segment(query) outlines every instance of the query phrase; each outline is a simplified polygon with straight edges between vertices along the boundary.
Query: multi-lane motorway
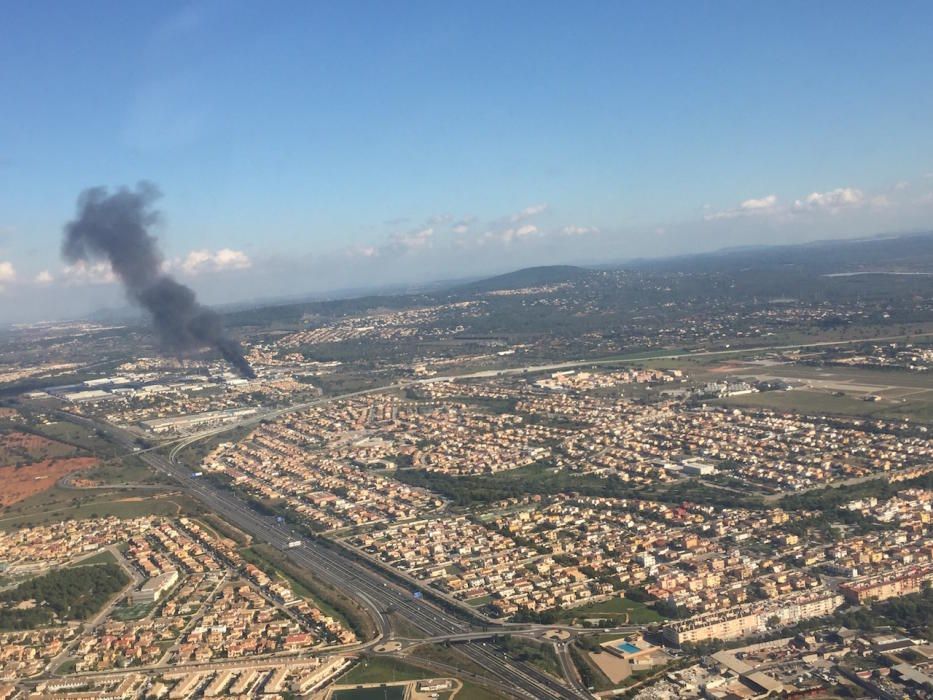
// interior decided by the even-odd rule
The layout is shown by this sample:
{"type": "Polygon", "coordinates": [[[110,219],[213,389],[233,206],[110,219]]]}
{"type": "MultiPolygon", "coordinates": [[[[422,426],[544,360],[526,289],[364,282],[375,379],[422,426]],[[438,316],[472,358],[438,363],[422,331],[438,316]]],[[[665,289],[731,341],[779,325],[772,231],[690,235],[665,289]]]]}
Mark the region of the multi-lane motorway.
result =
{"type": "MultiPolygon", "coordinates": [[[[312,575],[352,596],[368,609],[378,624],[383,637],[391,636],[392,629],[388,611],[392,610],[430,637],[455,637],[471,632],[470,624],[458,616],[423,599],[416,599],[410,590],[401,588],[378,571],[316,541],[296,535],[287,525],[254,510],[235,494],[217,487],[203,479],[194,477],[189,471],[157,452],[147,451],[138,454],[151,467],[176,479],[186,491],[200,500],[209,508],[257,540],[271,544],[312,575]],[[302,541],[300,547],[291,548],[286,545],[296,540],[302,541]]],[[[455,646],[457,650],[486,671],[489,677],[518,697],[540,699],[575,699],[591,697],[572,676],[565,685],[531,664],[511,659],[494,645],[478,641],[462,641],[455,646]]],[[[116,427],[69,414],[68,419],[103,431],[116,441],[129,449],[133,448],[135,436],[116,427]]]]}

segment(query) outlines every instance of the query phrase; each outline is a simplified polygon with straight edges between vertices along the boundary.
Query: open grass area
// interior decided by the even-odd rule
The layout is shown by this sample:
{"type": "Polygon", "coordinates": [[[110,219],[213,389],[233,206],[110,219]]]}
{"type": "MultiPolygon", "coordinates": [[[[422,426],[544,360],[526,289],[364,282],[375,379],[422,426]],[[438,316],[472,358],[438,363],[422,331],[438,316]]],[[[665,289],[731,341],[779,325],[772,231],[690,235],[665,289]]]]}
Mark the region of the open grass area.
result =
{"type": "Polygon", "coordinates": [[[110,551],[106,550],[103,550],[91,556],[72,564],[72,566],[85,566],[106,563],[116,564],[118,562],[110,551]]]}
{"type": "Polygon", "coordinates": [[[710,401],[709,404],[743,408],[747,407],[758,408],[765,408],[783,412],[789,412],[852,416],[873,416],[878,414],[885,408],[881,402],[873,403],[850,396],[834,396],[831,392],[796,389],[791,391],[754,393],[710,401]]]}
{"type": "Polygon", "coordinates": [[[53,422],[31,425],[31,430],[48,437],[80,448],[103,459],[123,454],[124,450],[110,441],[95,430],[66,421],[61,420],[53,422]]]}
{"type": "Polygon", "coordinates": [[[493,600],[493,596],[488,595],[478,597],[469,599],[466,601],[468,605],[479,608],[488,604],[493,600]]]}
{"type": "Polygon", "coordinates": [[[65,675],[75,673],[78,659],[68,658],[60,665],[55,669],[55,673],[61,675],[65,675]]]}
{"type": "MultiPolygon", "coordinates": [[[[371,683],[388,683],[407,680],[417,680],[440,677],[444,675],[391,657],[373,657],[358,664],[338,681],[338,685],[345,685],[371,683]]],[[[486,670],[456,652],[455,647],[446,647],[440,644],[432,644],[419,647],[413,652],[413,657],[457,667],[468,673],[472,673],[482,676],[487,675],[486,670]]],[[[456,695],[440,693],[442,698],[455,697],[459,700],[508,700],[502,694],[471,681],[461,680],[464,686],[456,695]]]]}
{"type": "Polygon", "coordinates": [[[891,386],[911,389],[924,388],[933,388],[933,376],[924,372],[913,372],[894,368],[885,370],[869,368],[829,365],[819,366],[796,363],[792,364],[758,365],[738,365],[735,372],[739,374],[749,374],[815,381],[826,381],[870,386],[887,387],[891,386]]]}
{"type": "Polygon", "coordinates": [[[132,454],[110,459],[103,462],[97,467],[87,472],[88,479],[103,484],[164,484],[168,486],[174,485],[174,481],[166,475],[157,472],[149,468],[138,456],[132,454]]]}
{"type": "Polygon", "coordinates": [[[333,700],[403,700],[406,690],[404,686],[386,686],[382,687],[363,688],[335,690],[332,696],[333,700]]]}
{"type": "Polygon", "coordinates": [[[647,624],[665,619],[653,609],[640,602],[634,601],[624,597],[616,596],[606,600],[562,611],[562,619],[608,618],[617,624],[647,624]]]}
{"type": "Polygon", "coordinates": [[[482,676],[488,675],[486,669],[478,665],[467,657],[457,651],[456,644],[450,646],[439,643],[421,645],[410,652],[413,657],[436,662],[461,669],[466,672],[482,676]]]}
{"type": "Polygon", "coordinates": [[[417,680],[436,677],[434,673],[394,658],[377,656],[362,660],[337,681],[339,685],[348,685],[372,683],[386,683],[409,680],[417,680]]]}
{"type": "Polygon", "coordinates": [[[709,402],[714,405],[744,408],[765,408],[783,412],[793,413],[882,418],[880,419],[909,419],[913,421],[928,423],[933,422],[933,391],[926,391],[895,399],[885,398],[885,392],[878,390],[881,400],[875,402],[863,400],[856,395],[848,395],[838,396],[828,391],[816,391],[801,389],[784,392],[767,392],[730,397],[709,402]]]}
{"type": "Polygon", "coordinates": [[[138,492],[126,490],[78,492],[57,487],[0,511],[0,530],[60,522],[64,520],[111,516],[130,518],[146,515],[158,515],[172,517],[182,514],[197,515],[203,508],[198,502],[183,494],[173,493],[140,496],[138,492]]]}
{"type": "Polygon", "coordinates": [[[541,643],[514,636],[504,638],[500,643],[511,658],[533,664],[543,671],[557,678],[562,678],[562,674],[559,661],[553,647],[550,643],[541,643]]]}
{"type": "Polygon", "coordinates": [[[403,616],[395,612],[388,614],[392,629],[398,637],[410,639],[423,639],[427,636],[422,630],[411,623],[403,616]]]}
{"type": "Polygon", "coordinates": [[[137,620],[143,618],[155,607],[155,603],[145,603],[141,604],[115,607],[110,615],[115,619],[121,621],[126,621],[137,620]]]}
{"type": "Polygon", "coordinates": [[[508,700],[507,697],[497,692],[474,683],[464,681],[461,690],[454,696],[459,700],[508,700]]]}

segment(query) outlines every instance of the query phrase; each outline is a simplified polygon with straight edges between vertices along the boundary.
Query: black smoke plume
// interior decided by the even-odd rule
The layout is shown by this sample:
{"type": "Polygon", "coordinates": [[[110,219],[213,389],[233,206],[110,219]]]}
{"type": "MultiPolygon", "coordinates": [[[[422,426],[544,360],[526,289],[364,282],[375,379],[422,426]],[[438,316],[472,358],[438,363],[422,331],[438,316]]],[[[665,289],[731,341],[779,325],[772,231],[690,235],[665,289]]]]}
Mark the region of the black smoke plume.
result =
{"type": "Polygon", "coordinates": [[[240,344],[225,334],[219,315],[198,303],[194,292],[162,271],[163,259],[154,236],[148,232],[159,219],[159,213],[152,206],[161,194],[152,183],[140,183],[134,191],[123,187],[111,194],[104,188],[89,188],[79,196],[77,218],[66,225],[62,251],[63,257],[70,263],[107,260],[116,276],[120,279],[130,300],[148,311],[160,340],[167,350],[180,353],[208,346],[215,348],[245,377],[253,378],[255,374],[243,355],[240,344]]]}

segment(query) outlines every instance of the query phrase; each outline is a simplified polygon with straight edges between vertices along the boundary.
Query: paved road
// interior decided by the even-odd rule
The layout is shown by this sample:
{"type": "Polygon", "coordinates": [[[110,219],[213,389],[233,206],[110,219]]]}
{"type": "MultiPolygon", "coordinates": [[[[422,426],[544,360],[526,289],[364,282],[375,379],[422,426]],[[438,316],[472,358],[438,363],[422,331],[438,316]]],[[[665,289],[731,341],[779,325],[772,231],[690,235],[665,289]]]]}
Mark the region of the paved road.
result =
{"type": "MultiPolygon", "coordinates": [[[[314,541],[298,537],[285,525],[254,511],[236,496],[192,476],[188,470],[177,465],[174,460],[182,449],[205,438],[282,415],[339,400],[372,394],[412,385],[458,378],[464,379],[532,373],[635,361],[734,355],[738,353],[786,350],[814,347],[894,340],[905,336],[886,336],[881,337],[696,352],[683,352],[628,357],[569,361],[399,382],[331,397],[325,397],[265,413],[163,444],[173,446],[169,460],[154,450],[139,451],[135,444],[136,436],[127,431],[77,416],[69,416],[71,420],[102,430],[129,450],[136,452],[152,467],[175,478],[184,488],[231,522],[261,541],[268,542],[285,553],[291,560],[320,578],[357,598],[370,612],[378,623],[382,638],[392,636],[391,624],[386,611],[391,608],[420,630],[433,637],[456,637],[471,632],[469,625],[459,618],[426,601],[413,599],[410,592],[399,587],[376,571],[314,541]],[[289,549],[286,544],[297,539],[302,542],[301,548],[289,549]]],[[[568,688],[530,665],[514,662],[495,650],[480,643],[465,642],[458,646],[464,654],[525,696],[533,698],[577,698],[590,696],[579,688],[571,669],[566,669],[566,648],[560,656],[572,687],[568,688]]]]}
{"type": "Polygon", "coordinates": [[[569,652],[569,642],[563,641],[556,641],[553,646],[563,674],[570,682],[573,687],[582,695],[587,695],[588,691],[582,681],[569,652]]]}
{"type": "MultiPolygon", "coordinates": [[[[255,511],[233,493],[220,489],[156,452],[139,453],[151,467],[175,478],[183,488],[221,516],[259,541],[266,542],[283,552],[288,558],[316,577],[359,600],[377,620],[383,639],[392,635],[391,625],[387,612],[390,608],[418,629],[432,637],[462,634],[471,631],[468,623],[425,600],[415,600],[410,590],[402,589],[376,571],[316,541],[297,535],[286,525],[255,511]],[[289,548],[288,542],[301,541],[301,547],[289,548]]],[[[515,689],[516,696],[539,700],[576,700],[590,695],[582,695],[575,689],[562,684],[530,664],[514,661],[493,647],[464,641],[457,649],[506,685],[515,689]]],[[[118,428],[72,414],[69,419],[101,430],[122,445],[131,447],[134,439],[131,434],[118,428]]]]}

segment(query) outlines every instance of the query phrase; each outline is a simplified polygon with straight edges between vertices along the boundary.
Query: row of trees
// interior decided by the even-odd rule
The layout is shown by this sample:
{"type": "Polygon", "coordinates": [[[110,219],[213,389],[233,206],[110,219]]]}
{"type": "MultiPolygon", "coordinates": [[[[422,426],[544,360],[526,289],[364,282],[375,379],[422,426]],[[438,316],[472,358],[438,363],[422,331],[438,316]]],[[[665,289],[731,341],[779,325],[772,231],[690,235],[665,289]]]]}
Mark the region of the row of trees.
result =
{"type": "Polygon", "coordinates": [[[110,598],[129,583],[129,578],[119,566],[113,563],[76,567],[48,573],[29,580],[12,589],[0,593],[0,629],[27,629],[59,622],[86,619],[99,610],[110,598]],[[32,607],[17,607],[25,601],[35,601],[32,607]]]}

